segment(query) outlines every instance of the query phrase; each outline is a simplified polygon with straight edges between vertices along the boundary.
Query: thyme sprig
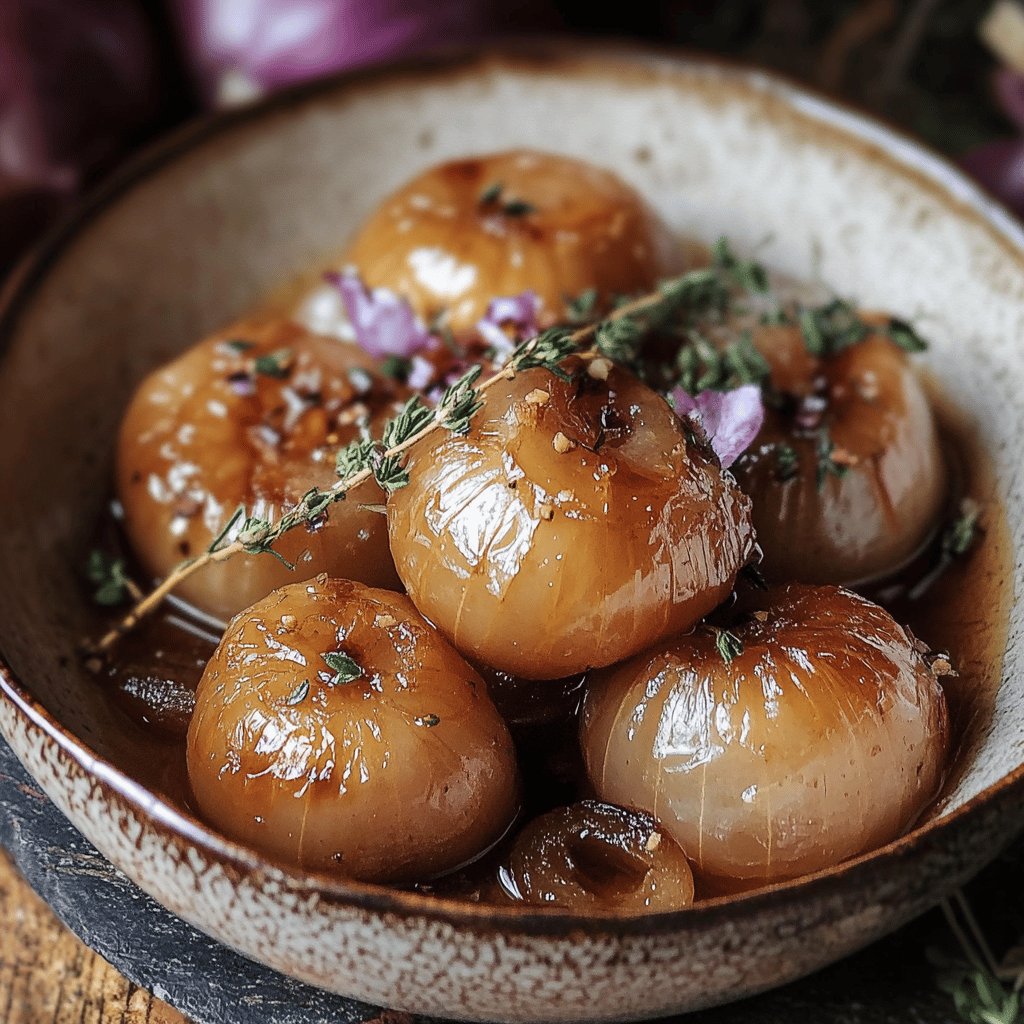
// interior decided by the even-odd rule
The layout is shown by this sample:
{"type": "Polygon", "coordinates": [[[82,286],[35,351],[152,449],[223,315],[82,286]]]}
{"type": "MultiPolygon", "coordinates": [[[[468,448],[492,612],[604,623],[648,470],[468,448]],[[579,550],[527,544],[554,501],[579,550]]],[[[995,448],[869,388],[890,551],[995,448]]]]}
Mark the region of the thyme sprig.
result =
{"type": "Polygon", "coordinates": [[[937,949],[927,950],[928,958],[937,970],[939,987],[950,995],[959,1016],[969,1024],[1020,1024],[1022,1017],[1021,991],[1024,986],[1024,972],[1014,960],[1012,949],[1002,962],[998,962],[969,904],[961,891],[957,890],[940,905],[947,923],[963,954],[962,958],[955,958],[937,949]]]}
{"type": "Polygon", "coordinates": [[[241,555],[269,554],[292,566],[273,546],[281,537],[300,526],[314,528],[320,525],[334,503],[344,500],[349,492],[372,478],[391,494],[409,481],[404,455],[411,447],[439,429],[464,435],[481,404],[481,395],[500,382],[530,368],[540,367],[564,376],[560,363],[569,355],[581,351],[607,324],[639,317],[652,321],[675,314],[680,304],[691,301],[707,287],[708,271],[694,270],[662,285],[658,290],[621,305],[603,320],[569,330],[554,327],[520,344],[502,367],[477,385],[483,367],[475,366],[449,387],[435,408],[426,407],[417,396],[409,400],[395,419],[388,423],[379,442],[363,435],[339,451],[336,460],[338,479],[329,489],[310,488],[294,507],[273,521],[237,510],[206,551],[177,565],[162,582],[135,603],[128,613],[88,650],[93,655],[103,654],[163,602],[182,582],[208,566],[241,555]]]}

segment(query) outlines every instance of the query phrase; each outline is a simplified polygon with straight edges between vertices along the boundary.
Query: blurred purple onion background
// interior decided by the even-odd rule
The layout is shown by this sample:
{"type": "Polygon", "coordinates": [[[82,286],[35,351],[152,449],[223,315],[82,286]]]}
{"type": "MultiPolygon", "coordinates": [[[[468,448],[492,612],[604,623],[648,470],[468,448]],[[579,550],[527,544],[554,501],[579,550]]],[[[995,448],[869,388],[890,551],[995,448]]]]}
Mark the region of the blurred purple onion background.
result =
{"type": "Polygon", "coordinates": [[[245,102],[273,90],[332,71],[384,61],[440,44],[475,43],[495,35],[535,30],[630,35],[712,49],[780,67],[894,115],[956,155],[980,181],[1019,211],[1024,213],[1024,77],[1004,69],[995,73],[991,100],[986,86],[994,60],[977,41],[977,24],[986,9],[974,0],[946,0],[932,21],[920,18],[921,0],[888,3],[889,15],[866,28],[859,4],[844,0],[636,0],[614,9],[579,0],[265,0],[0,0],[0,276],[30,241],[82,190],[140,145],[202,109],[245,102]]]}

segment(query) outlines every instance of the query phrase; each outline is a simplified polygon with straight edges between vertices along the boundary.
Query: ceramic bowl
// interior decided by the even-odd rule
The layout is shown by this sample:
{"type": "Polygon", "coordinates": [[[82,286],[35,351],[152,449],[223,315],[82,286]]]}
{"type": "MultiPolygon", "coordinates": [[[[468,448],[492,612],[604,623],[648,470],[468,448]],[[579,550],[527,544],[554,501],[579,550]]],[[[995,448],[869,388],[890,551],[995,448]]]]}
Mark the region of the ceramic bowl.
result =
{"type": "Polygon", "coordinates": [[[954,403],[967,413],[995,462],[996,489],[1008,513],[1010,593],[1021,588],[1024,515],[1020,439],[1024,434],[1024,231],[955,170],[904,137],[862,116],[759,72],[644,51],[541,44],[483,55],[450,57],[332,80],[191,128],[143,157],[81,210],[10,283],[2,313],[0,379],[0,648],[3,654],[0,730],[57,805],[112,862],[168,908],[233,948],[300,979],[372,1002],[427,1014],[505,1021],[632,1020],[739,998],[805,974],[866,944],[932,905],[996,854],[1021,824],[1024,807],[1024,678],[1020,672],[1022,609],[1007,602],[1005,658],[990,673],[994,710],[966,749],[958,779],[940,809],[913,832],[883,848],[810,878],[645,919],[586,918],[463,905],[274,867],[155,797],[122,767],[139,759],[141,741],[110,708],[75,658],[75,645],[92,621],[78,578],[84,550],[109,490],[113,434],[133,386],[147,371],[242,311],[297,270],[333,254],[382,196],[428,164],[457,155],[524,145],[581,156],[612,168],[641,191],[676,230],[708,241],[723,233],[785,274],[819,278],[865,304],[916,319],[933,339],[927,366],[954,403]]]}

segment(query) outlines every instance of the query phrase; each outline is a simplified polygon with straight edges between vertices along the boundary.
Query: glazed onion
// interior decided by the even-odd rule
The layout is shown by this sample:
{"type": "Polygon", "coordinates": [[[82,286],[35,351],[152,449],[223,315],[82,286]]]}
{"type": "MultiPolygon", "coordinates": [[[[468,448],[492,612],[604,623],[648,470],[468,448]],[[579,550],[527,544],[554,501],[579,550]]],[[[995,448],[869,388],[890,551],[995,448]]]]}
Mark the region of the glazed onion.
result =
{"type": "Polygon", "coordinates": [[[561,318],[567,299],[594,288],[607,303],[615,295],[647,290],[674,268],[674,247],[668,234],[635,191],[611,173],[574,158],[525,150],[457,160],[428,169],[382,203],[351,242],[343,262],[354,266],[369,287],[385,287],[409,300],[425,323],[445,312],[449,326],[458,333],[471,329],[485,314],[492,299],[533,290],[539,299],[542,320],[561,318]]]}
{"type": "Polygon", "coordinates": [[[517,811],[518,787],[513,744],[479,677],[401,595],[323,577],[281,588],[234,619],[200,681],[187,749],[189,778],[200,812],[225,834],[288,863],[374,881],[425,879],[474,859],[503,835],[517,811]],[[358,669],[337,676],[335,655],[349,657],[358,669]]]}
{"type": "MultiPolygon", "coordinates": [[[[250,514],[273,520],[313,487],[327,487],[335,481],[334,452],[357,434],[362,417],[384,418],[393,410],[394,388],[369,374],[374,362],[354,347],[313,335],[286,320],[254,318],[217,333],[143,380],[121,424],[117,457],[117,487],[127,534],[138,557],[153,576],[162,578],[180,561],[205,551],[241,504],[250,514]]],[[[294,572],[270,555],[245,556],[208,566],[181,584],[180,595],[210,614],[226,618],[284,584],[325,571],[378,586],[397,587],[383,515],[363,507],[384,502],[378,485],[367,481],[332,509],[328,521],[313,531],[300,529],[284,535],[274,548],[297,568],[294,572]]]]}
{"type": "Polygon", "coordinates": [[[933,414],[921,384],[905,353],[880,333],[827,358],[815,358],[807,352],[798,327],[773,327],[760,330],[756,344],[772,366],[772,387],[782,400],[769,405],[760,435],[732,469],[753,502],[755,528],[765,556],[762,569],[770,578],[818,583],[859,583],[889,574],[908,562],[928,540],[940,517],[946,494],[946,471],[933,414]],[[780,447],[793,453],[789,464],[780,455],[780,447]]]}
{"type": "Polygon", "coordinates": [[[619,914],[638,914],[683,908],[694,901],[694,880],[688,861],[674,840],[663,831],[649,814],[590,800],[549,812],[530,822],[518,837],[499,876],[506,893],[519,903],[584,913],[596,910],[619,914]]]}
{"type": "Polygon", "coordinates": [[[725,598],[754,547],[748,503],[727,474],[697,446],[688,444],[684,426],[665,401],[625,370],[601,359],[566,363],[575,376],[566,382],[545,369],[528,370],[489,389],[467,435],[437,432],[409,452],[410,484],[389,496],[387,521],[397,570],[416,606],[472,661],[527,679],[559,679],[625,658],[667,634],[689,628],[725,598]]]}
{"type": "Polygon", "coordinates": [[[600,799],[641,807],[655,815],[688,855],[698,873],[746,886],[786,879],[825,868],[890,841],[907,829],[934,798],[941,782],[948,743],[948,715],[943,689],[916,645],[883,609],[844,589],[791,585],[769,596],[764,609],[735,631],[744,649],[729,661],[720,654],[714,632],[708,628],[656,648],[595,678],[583,706],[581,736],[588,773],[600,799]]]}

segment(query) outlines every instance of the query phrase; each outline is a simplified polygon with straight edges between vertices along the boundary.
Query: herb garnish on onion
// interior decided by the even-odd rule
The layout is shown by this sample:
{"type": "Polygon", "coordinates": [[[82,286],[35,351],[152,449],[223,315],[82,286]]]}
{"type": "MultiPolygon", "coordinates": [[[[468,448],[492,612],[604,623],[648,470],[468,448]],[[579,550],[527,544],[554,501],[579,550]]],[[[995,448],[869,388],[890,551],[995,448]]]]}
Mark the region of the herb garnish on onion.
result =
{"type": "Polygon", "coordinates": [[[704,431],[723,468],[731,466],[756,438],[764,419],[764,408],[760,386],[753,384],[746,384],[729,391],[705,390],[693,396],[679,387],[673,390],[670,397],[671,403],[677,414],[693,421],[704,431]]]}
{"type": "Polygon", "coordinates": [[[428,344],[430,333],[406,300],[385,288],[368,289],[354,270],[327,273],[324,278],[339,290],[357,342],[362,349],[375,358],[391,356],[410,358],[428,344]]]}

